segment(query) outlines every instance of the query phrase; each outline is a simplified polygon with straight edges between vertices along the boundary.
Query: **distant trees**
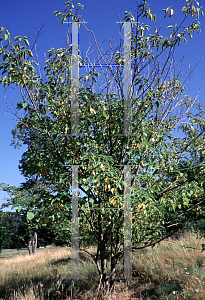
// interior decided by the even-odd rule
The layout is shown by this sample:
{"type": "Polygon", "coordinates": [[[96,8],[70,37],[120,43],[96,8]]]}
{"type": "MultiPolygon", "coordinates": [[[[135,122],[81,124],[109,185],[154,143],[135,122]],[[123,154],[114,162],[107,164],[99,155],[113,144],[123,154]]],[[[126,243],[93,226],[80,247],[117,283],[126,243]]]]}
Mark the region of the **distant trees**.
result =
{"type": "Polygon", "coordinates": [[[0,215],[0,220],[2,232],[3,241],[2,246],[2,248],[11,249],[19,249],[25,246],[24,242],[19,237],[23,234],[24,230],[21,226],[21,223],[19,217],[13,212],[1,212],[0,215]]]}
{"type": "MultiPolygon", "coordinates": [[[[23,220],[20,215],[15,213],[16,212],[0,212],[0,223],[1,239],[1,243],[2,249],[19,249],[23,248],[28,247],[29,242],[29,238],[28,231],[24,224],[23,220]]],[[[38,232],[38,247],[43,246],[45,246],[49,244],[55,243],[55,239],[54,234],[51,233],[47,227],[43,229],[45,230],[40,229],[38,232]]],[[[31,254],[32,252],[32,245],[31,247],[31,254]]]]}
{"type": "Polygon", "coordinates": [[[1,253],[3,246],[3,230],[0,226],[0,253],[1,253]]]}
{"type": "MultiPolygon", "coordinates": [[[[187,137],[195,142],[192,147],[188,147],[189,149],[189,155],[183,157],[179,163],[176,169],[171,173],[167,175],[167,179],[173,184],[178,185],[176,192],[177,202],[178,208],[181,212],[181,218],[183,219],[184,227],[182,228],[189,228],[194,227],[195,230],[198,230],[198,234],[197,237],[205,236],[205,152],[204,148],[205,142],[205,135],[199,134],[205,130],[204,116],[203,112],[199,109],[199,113],[194,117],[193,124],[198,124],[199,126],[195,131],[193,126],[182,125],[187,137]],[[186,206],[188,202],[191,206],[187,212],[186,206]]],[[[176,218],[176,224],[177,222],[177,214],[173,213],[176,218]]],[[[205,245],[202,245],[202,249],[205,250],[205,245]]]]}
{"type": "Polygon", "coordinates": [[[37,241],[37,236],[39,245],[43,246],[49,243],[54,243],[57,245],[61,245],[70,244],[70,231],[68,222],[71,222],[71,212],[70,208],[66,206],[66,199],[65,195],[60,193],[53,195],[45,186],[40,189],[34,182],[30,180],[31,181],[20,185],[21,187],[10,186],[6,184],[0,184],[0,189],[7,192],[10,196],[2,206],[2,208],[10,206],[17,209],[16,213],[2,213],[2,221],[6,229],[6,233],[10,232],[10,234],[5,236],[5,242],[8,235],[9,239],[9,243],[4,244],[3,247],[10,245],[11,248],[21,246],[28,247],[29,253],[35,253],[37,241]],[[10,243],[11,231],[13,238],[13,244],[10,243]],[[50,209],[50,199],[52,199],[53,206],[50,209]],[[9,218],[10,214],[14,217],[11,222],[9,218]],[[15,228],[15,231],[11,230],[11,226],[15,228]],[[61,199],[61,203],[57,201],[61,199]],[[49,207],[47,207],[47,203],[49,203],[49,207]],[[62,204],[64,200],[65,205],[62,204]],[[14,226],[11,225],[15,222],[14,226]]]}
{"type": "Polygon", "coordinates": [[[6,203],[1,206],[4,207],[12,206],[12,208],[18,207],[17,213],[10,213],[13,216],[12,221],[8,219],[9,213],[7,214],[7,223],[5,223],[5,226],[12,235],[13,242],[11,245],[12,248],[28,247],[29,254],[35,254],[37,246],[37,231],[40,231],[40,228],[38,228],[38,222],[35,216],[37,212],[36,210],[37,206],[40,202],[39,199],[39,195],[35,194],[35,188],[29,188],[27,182],[27,187],[21,188],[4,184],[1,184],[0,187],[3,191],[5,191],[9,194],[10,198],[8,198],[6,203]],[[12,233],[11,228],[11,224],[16,221],[15,228],[15,232],[12,233]],[[35,218],[31,221],[31,216],[35,218]]]}

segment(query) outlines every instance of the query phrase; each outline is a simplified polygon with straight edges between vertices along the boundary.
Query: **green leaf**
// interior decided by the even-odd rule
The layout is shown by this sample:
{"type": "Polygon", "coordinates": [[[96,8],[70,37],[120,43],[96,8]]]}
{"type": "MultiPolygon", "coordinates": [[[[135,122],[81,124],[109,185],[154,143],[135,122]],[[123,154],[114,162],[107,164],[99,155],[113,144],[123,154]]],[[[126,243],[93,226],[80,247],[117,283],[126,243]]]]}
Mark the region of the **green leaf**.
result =
{"type": "Polygon", "coordinates": [[[106,118],[107,117],[105,111],[103,109],[103,116],[106,118]]]}
{"type": "MultiPolygon", "coordinates": [[[[8,56],[8,54],[7,53],[3,55],[3,62],[8,56]]],[[[2,74],[3,74],[3,73],[2,72],[2,74]]]]}
{"type": "Polygon", "coordinates": [[[32,212],[28,212],[27,214],[27,218],[30,220],[32,220],[34,217],[34,213],[32,212]]]}
{"type": "Polygon", "coordinates": [[[9,36],[10,35],[6,34],[4,36],[6,41],[7,39],[8,41],[9,36]]]}
{"type": "Polygon", "coordinates": [[[88,185],[85,187],[85,191],[88,191],[90,188],[88,185]]]}
{"type": "Polygon", "coordinates": [[[156,16],[157,15],[153,14],[153,21],[156,22],[156,16]]]}
{"type": "Polygon", "coordinates": [[[31,50],[28,50],[28,53],[30,57],[33,57],[33,54],[31,50]]]}
{"type": "Polygon", "coordinates": [[[23,40],[28,47],[29,47],[29,44],[28,39],[25,35],[23,38],[23,40]]]}
{"type": "Polygon", "coordinates": [[[15,205],[14,203],[11,209],[13,210],[16,206],[17,207],[18,206],[17,202],[15,205]]]}
{"type": "Polygon", "coordinates": [[[93,204],[94,204],[94,199],[91,198],[89,201],[93,204]]]}
{"type": "Polygon", "coordinates": [[[161,46],[163,50],[164,46],[168,46],[169,44],[167,37],[166,39],[162,41],[161,46]]]}
{"type": "Polygon", "coordinates": [[[65,180],[65,178],[60,178],[60,183],[63,183],[65,180]]]}
{"type": "Polygon", "coordinates": [[[26,108],[27,108],[28,104],[27,102],[25,103],[23,103],[23,107],[26,108]]]}
{"type": "Polygon", "coordinates": [[[15,40],[19,39],[17,40],[21,40],[21,36],[17,36],[16,35],[15,40]]]}
{"type": "Polygon", "coordinates": [[[23,206],[19,206],[18,208],[18,212],[20,212],[22,210],[23,206]]]}

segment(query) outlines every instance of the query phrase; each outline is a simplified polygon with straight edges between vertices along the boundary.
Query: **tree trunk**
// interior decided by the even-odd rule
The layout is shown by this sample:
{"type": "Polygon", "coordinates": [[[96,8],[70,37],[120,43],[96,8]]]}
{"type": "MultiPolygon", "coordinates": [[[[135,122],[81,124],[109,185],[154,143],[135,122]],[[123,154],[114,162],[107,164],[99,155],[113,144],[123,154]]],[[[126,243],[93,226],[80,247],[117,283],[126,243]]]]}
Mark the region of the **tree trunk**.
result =
{"type": "MultiPolygon", "coordinates": [[[[108,237],[109,231],[105,232],[104,235],[102,234],[101,221],[101,216],[99,213],[98,218],[99,229],[98,242],[98,250],[100,250],[100,255],[101,269],[97,261],[98,257],[98,251],[96,261],[100,278],[101,279],[100,284],[103,290],[103,298],[109,300],[114,299],[115,275],[116,275],[116,259],[112,259],[113,250],[111,246],[111,273],[112,274],[108,275],[107,264],[107,255],[106,246],[108,242],[108,237]]],[[[110,224],[107,224],[112,226],[111,222],[110,224]]]]}
{"type": "MultiPolygon", "coordinates": [[[[114,215],[112,215],[112,220],[111,224],[112,228],[111,237],[111,266],[110,283],[110,299],[114,299],[115,284],[116,268],[117,261],[116,260],[113,256],[114,254],[114,240],[113,233],[114,235],[113,229],[114,219],[114,215]]],[[[117,239],[116,252],[117,250],[117,249],[119,241],[119,234],[117,234],[117,239]]]]}
{"type": "Polygon", "coordinates": [[[107,262],[105,250],[103,246],[101,246],[101,252],[100,254],[101,258],[101,262],[102,278],[102,285],[105,293],[108,293],[109,291],[109,282],[107,274],[107,262]]]}
{"type": "Polygon", "coordinates": [[[115,281],[116,271],[116,260],[111,258],[111,271],[110,275],[108,275],[107,264],[106,252],[105,251],[101,253],[101,272],[102,284],[104,296],[106,295],[106,299],[110,300],[113,299],[114,299],[115,281]]]}
{"type": "Polygon", "coordinates": [[[30,255],[32,254],[31,248],[32,238],[30,238],[28,245],[29,256],[30,255]]]}
{"type": "Polygon", "coordinates": [[[36,254],[37,244],[37,234],[35,231],[34,233],[32,245],[32,254],[36,254]]]}
{"type": "Polygon", "coordinates": [[[114,299],[115,284],[116,268],[116,260],[111,258],[111,269],[110,284],[110,299],[114,299]]]}
{"type": "Polygon", "coordinates": [[[37,234],[35,231],[32,239],[32,236],[29,241],[28,246],[29,255],[34,254],[36,254],[37,244],[37,234]],[[32,248],[31,246],[32,243],[32,248]]]}

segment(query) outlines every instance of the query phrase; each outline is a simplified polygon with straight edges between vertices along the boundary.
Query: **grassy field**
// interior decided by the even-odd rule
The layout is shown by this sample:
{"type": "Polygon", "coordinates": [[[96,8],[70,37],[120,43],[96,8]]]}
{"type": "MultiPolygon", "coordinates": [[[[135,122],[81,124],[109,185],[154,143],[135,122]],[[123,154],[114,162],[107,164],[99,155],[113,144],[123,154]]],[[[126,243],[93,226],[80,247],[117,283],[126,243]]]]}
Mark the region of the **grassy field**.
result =
{"type": "MultiPolygon", "coordinates": [[[[169,240],[161,242],[158,247],[140,250],[133,254],[133,277],[136,278],[125,285],[123,281],[117,281],[115,290],[116,298],[120,300],[133,299],[179,299],[194,300],[205,299],[205,252],[201,253],[200,248],[200,244],[205,243],[205,239],[197,240],[191,235],[190,231],[181,236],[180,240],[169,240]]],[[[87,254],[80,253],[80,272],[82,276],[88,278],[74,281],[65,278],[70,276],[71,256],[70,248],[63,248],[57,247],[55,248],[38,249],[37,255],[29,256],[27,252],[0,255],[0,299],[18,300],[23,299],[31,300],[36,299],[40,300],[55,299],[96,299],[99,291],[98,282],[98,274],[95,265],[87,254]]],[[[117,269],[117,276],[122,276],[123,265],[121,261],[117,269]]],[[[90,252],[94,252],[94,248],[90,248],[90,252]]]]}

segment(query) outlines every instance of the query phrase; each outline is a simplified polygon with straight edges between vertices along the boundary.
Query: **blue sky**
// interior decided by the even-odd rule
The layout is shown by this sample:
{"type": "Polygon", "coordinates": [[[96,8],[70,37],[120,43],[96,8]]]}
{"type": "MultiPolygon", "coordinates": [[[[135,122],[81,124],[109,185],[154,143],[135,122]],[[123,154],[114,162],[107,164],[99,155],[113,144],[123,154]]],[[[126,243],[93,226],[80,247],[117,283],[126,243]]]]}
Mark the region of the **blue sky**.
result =
{"type": "MultiPolygon", "coordinates": [[[[37,48],[41,65],[43,68],[44,54],[52,47],[57,48],[65,47],[66,43],[66,35],[67,29],[66,25],[61,25],[60,17],[58,20],[53,13],[55,10],[62,11],[64,7],[65,0],[22,0],[18,1],[12,0],[1,2],[1,10],[0,27],[6,27],[10,33],[13,40],[16,35],[27,36],[32,47],[38,29],[44,25],[43,31],[45,31],[39,38],[37,42],[37,48]]],[[[87,21],[86,27],[94,32],[98,43],[105,41],[102,45],[104,50],[109,50],[108,40],[113,37],[116,44],[119,44],[119,24],[115,23],[119,21],[119,15],[122,22],[124,15],[124,11],[131,11],[135,17],[135,11],[130,9],[135,9],[136,1],[132,0],[127,1],[123,0],[114,0],[110,1],[106,0],[81,0],[80,3],[84,5],[84,9],[79,11],[85,21],[87,21]]],[[[15,126],[15,122],[5,102],[4,97],[5,89],[0,85],[0,182],[18,186],[25,179],[19,172],[18,165],[22,154],[27,148],[15,149],[10,145],[12,137],[11,131],[15,126]]],[[[170,21],[164,19],[162,9],[172,5],[174,12],[173,18],[178,23],[182,20],[182,16],[181,8],[186,4],[186,0],[149,0],[151,11],[157,15],[157,22],[150,22],[144,18],[144,24],[148,23],[151,27],[150,32],[152,32],[156,27],[161,28],[161,33],[164,37],[169,35],[170,29],[165,28],[170,25],[170,21]]],[[[176,60],[179,60],[184,53],[193,67],[204,54],[205,48],[205,17],[200,17],[201,27],[201,32],[199,36],[196,32],[192,40],[189,39],[187,44],[182,43],[176,53],[176,60]]],[[[194,98],[200,89],[199,98],[205,106],[205,61],[204,57],[194,72],[193,76],[187,86],[188,91],[194,98]]],[[[91,42],[90,50],[95,48],[92,34],[87,32],[81,24],[79,31],[79,44],[81,50],[84,56],[91,42]]],[[[7,101],[11,107],[21,100],[19,92],[15,89],[9,88],[6,92],[7,101]]],[[[0,192],[0,205],[8,195],[4,192],[0,192]]],[[[91,56],[95,57],[98,53],[95,51],[91,56]]],[[[73,0],[75,5],[80,1],[73,0]]],[[[203,5],[202,1],[198,0],[200,4],[203,5]]]]}

